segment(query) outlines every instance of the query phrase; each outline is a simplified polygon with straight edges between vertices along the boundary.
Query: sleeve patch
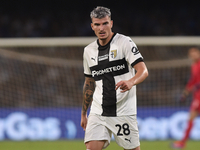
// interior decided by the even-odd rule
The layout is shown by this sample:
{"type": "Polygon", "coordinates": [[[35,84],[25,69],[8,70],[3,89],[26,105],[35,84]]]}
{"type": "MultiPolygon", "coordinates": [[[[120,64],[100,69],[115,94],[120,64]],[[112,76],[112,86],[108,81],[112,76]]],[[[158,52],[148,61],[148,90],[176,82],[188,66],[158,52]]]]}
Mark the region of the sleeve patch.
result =
{"type": "Polygon", "coordinates": [[[132,49],[131,50],[134,55],[136,55],[140,53],[138,49],[136,48],[138,47],[132,47],[132,49]]]}

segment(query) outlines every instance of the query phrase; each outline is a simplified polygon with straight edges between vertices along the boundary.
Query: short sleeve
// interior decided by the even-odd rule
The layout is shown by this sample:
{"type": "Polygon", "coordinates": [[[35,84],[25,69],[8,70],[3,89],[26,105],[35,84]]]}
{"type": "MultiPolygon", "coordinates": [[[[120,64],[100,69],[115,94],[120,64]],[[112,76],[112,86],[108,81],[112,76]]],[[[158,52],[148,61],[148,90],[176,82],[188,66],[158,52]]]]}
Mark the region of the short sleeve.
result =
{"type": "Polygon", "coordinates": [[[129,63],[133,68],[137,63],[142,62],[143,62],[143,58],[138,49],[136,45],[132,40],[130,37],[127,37],[124,43],[124,52],[126,61],[129,62],[129,63]]]}
{"type": "Polygon", "coordinates": [[[89,67],[88,61],[87,60],[87,56],[85,51],[84,49],[83,60],[84,74],[84,75],[88,77],[92,77],[90,68],[89,67]]]}

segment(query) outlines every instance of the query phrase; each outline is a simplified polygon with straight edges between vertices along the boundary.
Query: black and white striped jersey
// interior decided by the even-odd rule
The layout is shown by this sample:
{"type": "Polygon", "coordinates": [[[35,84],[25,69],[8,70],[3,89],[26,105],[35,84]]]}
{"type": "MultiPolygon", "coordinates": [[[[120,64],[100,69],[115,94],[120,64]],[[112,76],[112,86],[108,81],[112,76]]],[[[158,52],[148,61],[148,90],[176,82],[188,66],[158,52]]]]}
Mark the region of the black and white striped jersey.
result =
{"type": "Polygon", "coordinates": [[[117,33],[118,34],[114,34],[112,38],[107,45],[103,46],[99,44],[98,40],[93,42],[85,47],[83,57],[84,68],[84,72],[85,76],[93,77],[95,81],[96,85],[93,97],[90,113],[98,114],[104,116],[118,116],[131,115],[136,114],[137,110],[136,109],[136,86],[134,86],[128,91],[122,94],[120,89],[115,90],[116,84],[122,80],[128,80],[135,75],[134,65],[144,60],[143,58],[137,48],[137,47],[130,37],[125,36],[117,33]]]}

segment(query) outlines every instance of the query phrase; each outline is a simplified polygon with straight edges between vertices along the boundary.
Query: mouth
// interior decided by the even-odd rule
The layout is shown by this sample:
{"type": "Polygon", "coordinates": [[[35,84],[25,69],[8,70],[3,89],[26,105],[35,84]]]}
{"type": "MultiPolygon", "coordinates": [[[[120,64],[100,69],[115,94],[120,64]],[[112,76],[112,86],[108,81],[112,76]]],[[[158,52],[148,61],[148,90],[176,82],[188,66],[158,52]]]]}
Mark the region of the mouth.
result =
{"type": "Polygon", "coordinates": [[[101,36],[105,36],[106,33],[104,32],[100,32],[99,35],[101,36]]]}

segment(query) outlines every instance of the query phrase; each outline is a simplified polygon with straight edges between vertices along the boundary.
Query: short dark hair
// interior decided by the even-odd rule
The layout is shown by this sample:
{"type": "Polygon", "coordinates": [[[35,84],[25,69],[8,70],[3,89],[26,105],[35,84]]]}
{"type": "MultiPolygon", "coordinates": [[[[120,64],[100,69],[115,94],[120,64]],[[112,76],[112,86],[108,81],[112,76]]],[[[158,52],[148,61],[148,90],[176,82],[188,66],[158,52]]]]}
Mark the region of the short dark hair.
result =
{"type": "Polygon", "coordinates": [[[93,10],[90,14],[91,20],[92,18],[96,18],[100,19],[105,17],[108,16],[111,18],[111,14],[110,9],[105,7],[99,6],[97,6],[97,7],[93,9],[93,10]]]}

